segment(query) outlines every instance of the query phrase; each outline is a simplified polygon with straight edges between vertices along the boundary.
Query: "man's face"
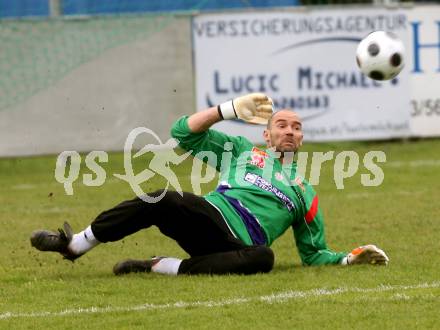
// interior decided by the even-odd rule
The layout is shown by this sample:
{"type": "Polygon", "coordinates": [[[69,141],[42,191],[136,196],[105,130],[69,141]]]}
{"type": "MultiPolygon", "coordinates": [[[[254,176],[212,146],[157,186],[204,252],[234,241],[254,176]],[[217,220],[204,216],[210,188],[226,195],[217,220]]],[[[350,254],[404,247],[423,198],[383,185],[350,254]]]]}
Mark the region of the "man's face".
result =
{"type": "Polygon", "coordinates": [[[268,147],[272,147],[279,152],[296,152],[302,144],[303,136],[301,120],[295,112],[288,110],[280,110],[272,116],[271,125],[264,132],[264,137],[268,147]]]}

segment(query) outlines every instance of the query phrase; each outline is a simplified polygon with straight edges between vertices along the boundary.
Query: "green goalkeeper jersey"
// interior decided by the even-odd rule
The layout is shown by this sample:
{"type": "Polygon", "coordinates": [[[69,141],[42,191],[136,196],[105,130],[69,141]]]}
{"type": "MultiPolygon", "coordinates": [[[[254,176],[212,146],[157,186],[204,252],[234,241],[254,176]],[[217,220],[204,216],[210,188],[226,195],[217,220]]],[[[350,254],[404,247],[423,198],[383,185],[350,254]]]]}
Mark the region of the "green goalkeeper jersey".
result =
{"type": "Polygon", "coordinates": [[[184,116],[174,123],[171,132],[172,136],[179,141],[179,146],[186,150],[190,150],[193,155],[217,169],[220,173],[219,188],[203,197],[219,210],[233,234],[247,245],[263,244],[269,246],[290,227],[292,227],[297,247],[303,264],[311,265],[338,264],[346,254],[334,252],[328,249],[325,241],[323,216],[319,206],[318,197],[311,185],[296,173],[296,163],[292,162],[283,166],[273,151],[257,148],[246,138],[239,136],[230,136],[212,129],[199,133],[193,133],[189,128],[187,122],[188,116],[184,116]]]}

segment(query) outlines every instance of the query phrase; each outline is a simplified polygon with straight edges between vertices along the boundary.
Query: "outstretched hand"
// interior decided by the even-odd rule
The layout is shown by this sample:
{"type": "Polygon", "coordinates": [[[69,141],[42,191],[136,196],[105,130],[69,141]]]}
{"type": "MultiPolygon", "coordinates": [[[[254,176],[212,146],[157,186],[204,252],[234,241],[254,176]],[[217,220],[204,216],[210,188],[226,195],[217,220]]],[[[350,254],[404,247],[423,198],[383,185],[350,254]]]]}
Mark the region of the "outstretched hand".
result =
{"type": "Polygon", "coordinates": [[[218,108],[219,112],[224,119],[231,119],[238,118],[248,123],[255,124],[266,125],[273,112],[273,102],[271,98],[262,93],[251,93],[234,99],[219,105],[218,108]]]}
{"type": "Polygon", "coordinates": [[[369,245],[361,246],[351,251],[347,256],[347,264],[351,265],[354,264],[370,264],[387,265],[389,261],[388,257],[383,250],[379,249],[376,245],[369,245]]]}

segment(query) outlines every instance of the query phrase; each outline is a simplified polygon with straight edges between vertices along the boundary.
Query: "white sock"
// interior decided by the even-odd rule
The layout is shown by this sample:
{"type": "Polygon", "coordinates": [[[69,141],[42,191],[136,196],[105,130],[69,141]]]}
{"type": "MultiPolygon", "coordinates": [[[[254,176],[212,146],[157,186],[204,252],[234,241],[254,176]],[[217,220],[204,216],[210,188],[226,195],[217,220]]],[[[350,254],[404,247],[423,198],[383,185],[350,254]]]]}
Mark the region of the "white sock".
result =
{"type": "Polygon", "coordinates": [[[74,234],[72,240],[69,244],[69,249],[74,253],[80,255],[85,253],[100,243],[95,237],[91,229],[91,226],[88,226],[86,229],[77,234],[74,234]]]}
{"type": "Polygon", "coordinates": [[[152,272],[160,273],[170,275],[176,275],[178,274],[178,270],[182,261],[181,259],[166,257],[167,258],[163,258],[157,262],[157,263],[152,266],[152,272]]]}
{"type": "Polygon", "coordinates": [[[348,265],[348,259],[349,258],[345,257],[341,260],[341,263],[339,264],[344,265],[348,265]]]}

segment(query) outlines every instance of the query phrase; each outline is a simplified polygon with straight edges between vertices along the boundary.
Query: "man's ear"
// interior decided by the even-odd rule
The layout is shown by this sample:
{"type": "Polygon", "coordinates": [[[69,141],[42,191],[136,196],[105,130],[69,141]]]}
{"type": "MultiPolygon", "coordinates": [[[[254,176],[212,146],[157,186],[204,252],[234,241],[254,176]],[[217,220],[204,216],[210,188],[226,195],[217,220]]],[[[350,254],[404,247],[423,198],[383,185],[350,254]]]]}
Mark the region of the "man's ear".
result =
{"type": "Polygon", "coordinates": [[[270,131],[267,129],[265,129],[263,133],[263,137],[267,145],[267,147],[271,147],[272,145],[271,146],[270,131]]]}

